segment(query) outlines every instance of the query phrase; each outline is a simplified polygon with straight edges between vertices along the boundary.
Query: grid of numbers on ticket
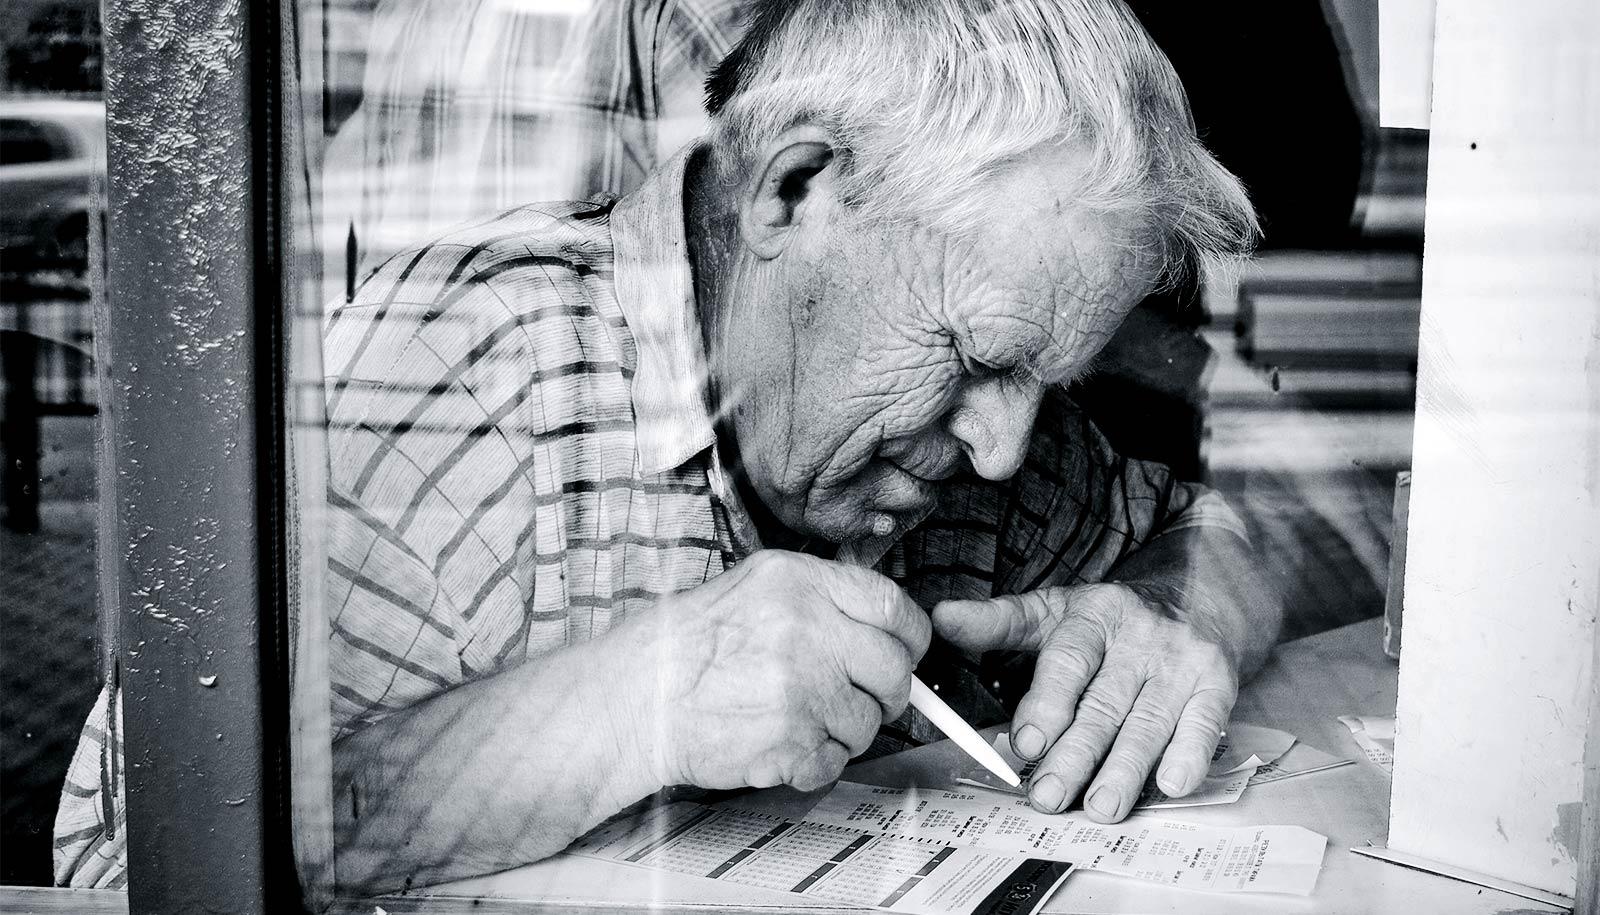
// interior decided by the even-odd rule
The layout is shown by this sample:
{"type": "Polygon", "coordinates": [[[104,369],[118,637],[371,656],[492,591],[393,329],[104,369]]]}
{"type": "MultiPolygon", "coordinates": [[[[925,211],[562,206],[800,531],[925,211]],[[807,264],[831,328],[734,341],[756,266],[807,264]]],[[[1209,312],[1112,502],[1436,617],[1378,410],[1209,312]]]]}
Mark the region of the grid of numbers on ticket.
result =
{"type": "Polygon", "coordinates": [[[842,827],[801,822],[789,824],[764,844],[710,874],[731,882],[849,901],[874,901],[927,874],[948,856],[952,850],[940,844],[911,839],[878,836],[842,827]]]}
{"type": "Polygon", "coordinates": [[[751,814],[733,814],[708,812],[689,819],[679,829],[681,836],[671,831],[627,856],[628,861],[681,873],[717,877],[788,829],[791,825],[775,818],[751,814]]]}

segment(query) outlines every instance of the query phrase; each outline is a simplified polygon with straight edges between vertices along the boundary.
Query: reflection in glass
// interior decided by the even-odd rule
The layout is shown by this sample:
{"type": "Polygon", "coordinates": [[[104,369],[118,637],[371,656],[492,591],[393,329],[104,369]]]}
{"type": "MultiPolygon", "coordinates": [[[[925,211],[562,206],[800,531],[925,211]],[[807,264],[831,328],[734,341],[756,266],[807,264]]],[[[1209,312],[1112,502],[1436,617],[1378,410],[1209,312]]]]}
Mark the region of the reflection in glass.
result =
{"type": "MultiPolygon", "coordinates": [[[[1179,13],[1133,4],[1184,78],[1207,141],[1250,185],[1267,223],[1266,247],[1252,265],[1151,301],[1131,318],[1092,380],[1073,393],[1125,454],[1157,458],[1222,492],[1244,522],[1295,612],[1282,636],[1299,637],[1381,612],[1388,573],[1388,535],[1396,472],[1407,467],[1420,277],[1419,136],[1371,129],[1374,23],[1356,4],[1335,4],[1331,20],[1314,4],[1253,4],[1235,13],[1179,13]],[[1280,116],[1274,126],[1228,106],[1238,81],[1224,62],[1247,58],[1280,116]],[[1248,27],[1281,36],[1278,42],[1246,44],[1248,27]]],[[[705,71],[735,42],[744,24],[739,3],[704,3],[694,21],[673,21],[657,3],[411,3],[323,5],[307,18],[325,17],[321,86],[304,87],[321,111],[307,143],[325,142],[310,206],[321,288],[305,309],[330,323],[321,375],[305,378],[304,404],[316,403],[317,378],[327,377],[336,493],[341,458],[362,436],[336,415],[371,394],[344,372],[364,337],[381,334],[356,291],[367,281],[391,282],[408,264],[427,274],[435,254],[407,261],[431,241],[529,202],[629,193],[706,123],[699,107],[705,71]]],[[[335,560],[329,636],[338,654],[350,594],[376,592],[370,574],[335,560]]],[[[331,699],[336,721],[388,714],[384,701],[349,694],[336,676],[331,699]]],[[[424,424],[477,409],[441,388],[435,402],[395,421],[424,424]]],[[[429,389],[428,356],[389,369],[429,389]]],[[[424,498],[399,519],[409,530],[441,510],[424,498]]],[[[466,603],[469,615],[497,605],[493,590],[466,603]]],[[[306,537],[339,536],[340,526],[309,523],[306,537]]],[[[425,691],[426,670],[394,676],[425,691]]],[[[322,512],[309,487],[301,493],[308,517],[322,512]]],[[[452,555],[479,538],[447,537],[452,555]]],[[[536,232],[513,221],[507,231],[536,232]]]]}
{"type": "MultiPolygon", "coordinates": [[[[0,790],[0,885],[52,884],[52,830],[80,727],[90,710],[106,659],[97,657],[97,436],[100,426],[96,361],[95,312],[103,306],[102,285],[96,281],[99,231],[104,208],[104,110],[100,100],[99,6],[91,2],[18,2],[0,9],[0,286],[0,568],[0,790]]],[[[74,831],[99,826],[95,813],[85,809],[64,811],[74,831]]]]}

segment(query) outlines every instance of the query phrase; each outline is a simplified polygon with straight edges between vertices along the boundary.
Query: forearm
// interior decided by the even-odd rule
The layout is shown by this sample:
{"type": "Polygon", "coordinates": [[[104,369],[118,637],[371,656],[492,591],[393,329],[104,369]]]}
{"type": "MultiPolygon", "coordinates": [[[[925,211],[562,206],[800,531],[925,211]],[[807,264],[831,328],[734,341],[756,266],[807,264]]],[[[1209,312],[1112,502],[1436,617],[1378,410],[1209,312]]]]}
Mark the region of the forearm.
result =
{"type": "Polygon", "coordinates": [[[652,689],[640,626],[624,626],[597,641],[567,648],[438,696],[335,744],[334,808],[340,886],[363,892],[380,892],[492,872],[548,857],[623,807],[661,788],[642,710],[652,689]]]}
{"type": "Polygon", "coordinates": [[[1180,616],[1215,636],[1232,657],[1242,680],[1251,677],[1265,662],[1276,642],[1282,621],[1282,601],[1247,542],[1224,527],[1192,526],[1164,533],[1129,555],[1113,570],[1110,579],[1127,585],[1149,601],[1167,606],[1180,616]]]}

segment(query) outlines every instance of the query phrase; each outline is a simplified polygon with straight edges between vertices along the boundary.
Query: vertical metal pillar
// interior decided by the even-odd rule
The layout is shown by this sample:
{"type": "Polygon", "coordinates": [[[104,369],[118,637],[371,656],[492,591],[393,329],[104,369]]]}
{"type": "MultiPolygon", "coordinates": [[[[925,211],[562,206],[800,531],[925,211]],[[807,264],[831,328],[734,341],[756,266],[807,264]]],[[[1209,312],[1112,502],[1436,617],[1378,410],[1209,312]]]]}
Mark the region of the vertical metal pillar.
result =
{"type": "Polygon", "coordinates": [[[107,0],[104,25],[109,165],[107,367],[108,443],[114,467],[114,524],[101,531],[118,560],[120,643],[132,912],[280,912],[299,907],[288,835],[286,762],[288,690],[282,557],[282,312],[279,280],[277,175],[279,18],[277,4],[172,0],[107,0]]]}

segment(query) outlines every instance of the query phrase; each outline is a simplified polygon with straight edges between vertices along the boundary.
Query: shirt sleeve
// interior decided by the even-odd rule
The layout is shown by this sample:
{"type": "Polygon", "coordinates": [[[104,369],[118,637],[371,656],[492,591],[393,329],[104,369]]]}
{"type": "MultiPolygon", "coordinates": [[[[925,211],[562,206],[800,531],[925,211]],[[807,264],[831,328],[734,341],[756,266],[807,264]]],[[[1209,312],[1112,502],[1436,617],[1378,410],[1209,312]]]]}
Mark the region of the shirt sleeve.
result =
{"type": "Polygon", "coordinates": [[[102,689],[82,729],[79,741],[68,768],[53,828],[52,859],[55,884],[65,887],[122,890],[127,884],[125,791],[122,773],[121,694],[108,682],[102,689]]]}
{"type": "Polygon", "coordinates": [[[539,404],[536,370],[522,323],[467,266],[474,250],[443,242],[411,257],[403,255],[373,279],[354,303],[337,310],[326,335],[329,459],[327,595],[332,726],[336,740],[442,692],[522,659],[532,581],[525,573],[536,513],[529,478],[532,418],[539,404]]]}

